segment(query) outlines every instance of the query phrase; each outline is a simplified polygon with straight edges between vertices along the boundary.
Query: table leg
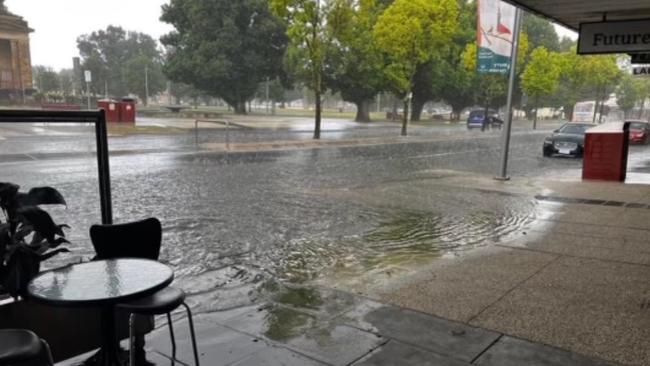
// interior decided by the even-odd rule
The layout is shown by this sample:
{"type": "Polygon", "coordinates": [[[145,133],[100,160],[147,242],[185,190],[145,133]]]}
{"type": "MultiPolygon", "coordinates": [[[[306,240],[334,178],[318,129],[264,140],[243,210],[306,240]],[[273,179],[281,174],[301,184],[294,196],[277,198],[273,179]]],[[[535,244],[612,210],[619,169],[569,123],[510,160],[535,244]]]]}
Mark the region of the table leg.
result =
{"type": "Polygon", "coordinates": [[[118,338],[116,332],[115,316],[114,307],[108,306],[101,309],[101,349],[98,355],[98,360],[97,364],[101,366],[121,366],[125,364],[120,355],[120,350],[118,338]]]}

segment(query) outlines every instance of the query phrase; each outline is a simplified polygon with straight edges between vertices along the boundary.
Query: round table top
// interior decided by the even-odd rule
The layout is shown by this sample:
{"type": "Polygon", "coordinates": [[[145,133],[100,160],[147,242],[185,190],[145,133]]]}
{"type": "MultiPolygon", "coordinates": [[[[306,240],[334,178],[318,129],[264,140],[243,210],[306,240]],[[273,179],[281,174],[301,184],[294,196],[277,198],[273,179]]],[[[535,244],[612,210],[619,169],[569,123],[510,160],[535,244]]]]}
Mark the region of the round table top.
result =
{"type": "Polygon", "coordinates": [[[147,296],[169,285],[173,280],[173,272],[171,268],[159,262],[150,260],[125,258],[121,259],[95,261],[68,266],[44,272],[32,279],[28,285],[27,292],[30,298],[43,303],[58,306],[80,306],[109,305],[128,301],[147,296]]]}

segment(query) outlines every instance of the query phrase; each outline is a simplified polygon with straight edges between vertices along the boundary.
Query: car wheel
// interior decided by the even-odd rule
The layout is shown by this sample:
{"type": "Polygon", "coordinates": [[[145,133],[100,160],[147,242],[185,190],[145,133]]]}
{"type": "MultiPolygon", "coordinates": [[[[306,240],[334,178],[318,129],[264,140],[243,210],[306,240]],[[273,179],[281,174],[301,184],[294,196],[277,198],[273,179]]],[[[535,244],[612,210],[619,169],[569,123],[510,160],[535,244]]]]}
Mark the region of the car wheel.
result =
{"type": "Polygon", "coordinates": [[[544,149],[543,150],[543,156],[546,157],[550,157],[551,155],[551,154],[548,150],[544,149]]]}

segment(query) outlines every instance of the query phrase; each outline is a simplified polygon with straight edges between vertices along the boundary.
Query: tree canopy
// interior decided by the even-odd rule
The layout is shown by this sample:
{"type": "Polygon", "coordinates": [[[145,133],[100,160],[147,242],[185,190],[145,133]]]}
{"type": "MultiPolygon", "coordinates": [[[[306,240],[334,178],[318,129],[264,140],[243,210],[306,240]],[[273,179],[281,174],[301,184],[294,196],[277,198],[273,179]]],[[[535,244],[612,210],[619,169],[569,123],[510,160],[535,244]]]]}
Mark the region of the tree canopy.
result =
{"type": "Polygon", "coordinates": [[[162,73],[156,71],[161,69],[163,61],[157,41],[150,36],[142,33],[127,31],[120,27],[109,26],[104,30],[100,30],[81,36],[76,40],[82,61],[82,69],[92,71],[92,78],[91,91],[95,94],[102,95],[106,93],[115,97],[121,97],[134,93],[144,100],[145,74],[145,64],[151,71],[149,77],[150,93],[154,94],[163,90],[164,82],[162,73]]]}
{"type": "Polygon", "coordinates": [[[264,80],[281,76],[283,72],[282,63],[288,41],[283,23],[270,12],[266,0],[172,0],[169,4],[163,5],[162,20],[172,25],[176,29],[163,37],[161,41],[167,48],[167,54],[164,73],[172,80],[189,84],[213,96],[221,98],[234,108],[237,113],[246,113],[246,102],[254,96],[260,82],[264,80]]]}

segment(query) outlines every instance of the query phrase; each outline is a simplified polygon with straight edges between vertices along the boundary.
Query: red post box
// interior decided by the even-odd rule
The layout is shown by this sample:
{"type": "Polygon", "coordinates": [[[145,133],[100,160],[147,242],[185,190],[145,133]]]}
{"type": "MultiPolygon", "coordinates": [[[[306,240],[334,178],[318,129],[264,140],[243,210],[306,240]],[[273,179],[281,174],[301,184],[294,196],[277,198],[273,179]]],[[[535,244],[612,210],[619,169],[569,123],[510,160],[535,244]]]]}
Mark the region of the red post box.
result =
{"type": "Polygon", "coordinates": [[[110,123],[119,122],[120,120],[120,110],[118,101],[108,100],[97,100],[97,107],[100,109],[104,109],[106,113],[106,121],[110,123]]]}
{"type": "Polygon", "coordinates": [[[588,180],[599,180],[623,182],[626,178],[629,147],[629,123],[618,122],[616,123],[607,123],[591,129],[586,132],[583,168],[583,179],[588,180]]]}
{"type": "Polygon", "coordinates": [[[120,121],[127,123],[135,123],[136,119],[136,103],[134,99],[128,98],[123,98],[120,103],[120,121]]]}

